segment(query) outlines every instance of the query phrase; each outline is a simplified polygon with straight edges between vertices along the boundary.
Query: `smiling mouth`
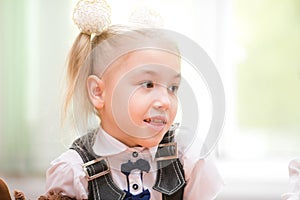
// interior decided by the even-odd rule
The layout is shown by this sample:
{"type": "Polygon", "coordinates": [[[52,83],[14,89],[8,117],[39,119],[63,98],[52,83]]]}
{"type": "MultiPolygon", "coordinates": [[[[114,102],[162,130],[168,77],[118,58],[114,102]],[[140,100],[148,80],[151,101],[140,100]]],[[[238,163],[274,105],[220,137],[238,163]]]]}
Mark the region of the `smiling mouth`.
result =
{"type": "Polygon", "coordinates": [[[147,118],[143,120],[144,122],[155,125],[165,125],[167,123],[166,119],[160,118],[147,118]]]}

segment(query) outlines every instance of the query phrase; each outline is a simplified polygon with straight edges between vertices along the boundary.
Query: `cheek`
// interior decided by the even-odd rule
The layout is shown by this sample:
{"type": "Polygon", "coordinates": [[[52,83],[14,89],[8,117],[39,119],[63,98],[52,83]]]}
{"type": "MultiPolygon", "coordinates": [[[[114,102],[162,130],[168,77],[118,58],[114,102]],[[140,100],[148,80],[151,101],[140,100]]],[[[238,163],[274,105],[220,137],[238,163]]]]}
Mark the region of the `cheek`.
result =
{"type": "Polygon", "coordinates": [[[125,123],[125,121],[127,122],[131,117],[131,113],[128,112],[133,108],[131,108],[132,103],[130,102],[132,97],[132,88],[127,85],[129,84],[124,84],[123,82],[119,82],[116,86],[114,86],[110,95],[111,96],[107,103],[109,103],[111,100],[111,104],[110,106],[112,114],[117,124],[118,123],[125,123]]]}
{"type": "Polygon", "coordinates": [[[172,115],[171,118],[174,119],[177,113],[178,107],[178,100],[176,96],[173,96],[171,99],[170,114],[172,115]]]}
{"type": "Polygon", "coordinates": [[[132,117],[133,118],[139,117],[143,117],[144,115],[147,110],[147,103],[148,102],[146,97],[138,93],[135,93],[131,95],[128,102],[128,110],[130,114],[132,117]]]}

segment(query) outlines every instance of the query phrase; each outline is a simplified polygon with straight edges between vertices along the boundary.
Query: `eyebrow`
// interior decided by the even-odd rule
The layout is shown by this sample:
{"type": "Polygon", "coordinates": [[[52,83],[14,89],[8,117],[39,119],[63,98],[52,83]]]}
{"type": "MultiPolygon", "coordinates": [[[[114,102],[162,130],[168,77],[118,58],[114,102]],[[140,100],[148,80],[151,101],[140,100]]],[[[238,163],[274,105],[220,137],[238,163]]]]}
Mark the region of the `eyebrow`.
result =
{"type": "MultiPolygon", "coordinates": [[[[161,75],[155,71],[150,70],[146,69],[144,69],[140,72],[139,73],[139,74],[143,74],[156,75],[161,75]]],[[[174,77],[175,78],[181,78],[181,73],[177,73],[174,77]]]]}

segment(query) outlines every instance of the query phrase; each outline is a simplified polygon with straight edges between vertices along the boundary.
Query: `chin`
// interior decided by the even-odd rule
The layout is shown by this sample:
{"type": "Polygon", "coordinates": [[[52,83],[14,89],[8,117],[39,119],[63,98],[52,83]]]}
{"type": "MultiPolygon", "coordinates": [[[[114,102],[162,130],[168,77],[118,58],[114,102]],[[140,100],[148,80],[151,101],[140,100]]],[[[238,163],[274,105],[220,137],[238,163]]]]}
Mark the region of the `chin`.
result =
{"type": "Polygon", "coordinates": [[[163,135],[155,136],[156,137],[147,138],[143,139],[138,142],[139,146],[143,146],[144,147],[149,148],[159,145],[159,144],[161,141],[164,135],[163,133],[163,135]]]}
{"type": "MultiPolygon", "coordinates": [[[[154,134],[155,133],[151,132],[153,133],[149,132],[144,135],[152,135],[152,136],[141,138],[131,138],[133,139],[132,141],[135,147],[136,146],[140,146],[148,148],[154,147],[158,145],[159,145],[167,131],[169,130],[165,127],[164,129],[154,134]]],[[[170,127],[169,125],[168,128],[170,127]]]]}
{"type": "Polygon", "coordinates": [[[149,148],[157,146],[159,143],[160,142],[157,143],[145,142],[146,143],[142,143],[138,146],[146,147],[144,148],[149,148]]]}

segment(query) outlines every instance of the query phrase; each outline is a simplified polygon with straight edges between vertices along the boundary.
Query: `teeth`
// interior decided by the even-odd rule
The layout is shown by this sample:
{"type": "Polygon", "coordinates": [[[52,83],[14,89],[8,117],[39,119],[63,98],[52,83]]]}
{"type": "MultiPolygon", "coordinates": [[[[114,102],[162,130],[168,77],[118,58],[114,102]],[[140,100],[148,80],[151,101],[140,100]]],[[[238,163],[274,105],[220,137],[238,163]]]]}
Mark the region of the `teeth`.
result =
{"type": "Polygon", "coordinates": [[[163,120],[155,119],[150,120],[155,123],[163,123],[163,120]]]}
{"type": "Polygon", "coordinates": [[[167,123],[163,120],[159,119],[155,119],[148,118],[144,120],[144,121],[148,123],[152,122],[155,123],[160,123],[165,124],[167,123]]]}

